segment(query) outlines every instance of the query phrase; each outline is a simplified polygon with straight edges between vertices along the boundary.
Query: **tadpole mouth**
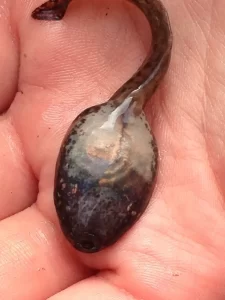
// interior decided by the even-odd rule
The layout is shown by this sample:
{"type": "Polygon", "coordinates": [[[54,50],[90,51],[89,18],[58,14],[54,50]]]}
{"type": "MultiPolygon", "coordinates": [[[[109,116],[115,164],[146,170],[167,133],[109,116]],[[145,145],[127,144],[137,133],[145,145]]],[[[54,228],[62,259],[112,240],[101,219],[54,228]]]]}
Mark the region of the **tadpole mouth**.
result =
{"type": "Polygon", "coordinates": [[[88,253],[94,253],[100,251],[102,248],[101,242],[100,242],[99,238],[95,235],[91,233],[85,232],[84,232],[76,242],[75,245],[76,249],[81,252],[88,253]]]}

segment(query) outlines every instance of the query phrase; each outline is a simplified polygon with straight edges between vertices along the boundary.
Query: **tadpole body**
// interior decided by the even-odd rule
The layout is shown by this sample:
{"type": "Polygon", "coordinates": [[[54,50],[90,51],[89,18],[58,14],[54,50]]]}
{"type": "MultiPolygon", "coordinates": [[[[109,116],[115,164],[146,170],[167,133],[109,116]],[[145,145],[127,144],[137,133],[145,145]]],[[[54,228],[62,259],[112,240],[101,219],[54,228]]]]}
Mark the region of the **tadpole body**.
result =
{"type": "MultiPolygon", "coordinates": [[[[61,227],[65,236],[78,251],[91,253],[97,252],[115,243],[140,217],[145,210],[150,200],[157,168],[158,151],[155,139],[143,112],[144,105],[152,96],[167,71],[170,61],[172,45],[172,35],[168,15],[160,0],[129,0],[141,9],[147,18],[151,27],[152,35],[152,43],[151,50],[142,66],[110,99],[103,104],[88,108],[78,116],[74,120],[67,132],[61,146],[56,166],[54,189],[54,202],[61,227]]],[[[62,19],[71,0],[49,0],[35,10],[32,14],[33,18],[41,20],[58,20],[62,19]]]]}

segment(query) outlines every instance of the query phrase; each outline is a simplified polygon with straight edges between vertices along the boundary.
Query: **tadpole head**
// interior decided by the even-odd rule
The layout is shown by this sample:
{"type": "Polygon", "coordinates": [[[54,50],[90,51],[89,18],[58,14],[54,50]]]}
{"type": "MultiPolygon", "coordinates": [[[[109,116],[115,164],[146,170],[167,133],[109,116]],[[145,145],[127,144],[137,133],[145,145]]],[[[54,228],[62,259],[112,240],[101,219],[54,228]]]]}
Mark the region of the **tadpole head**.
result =
{"type": "MultiPolygon", "coordinates": [[[[76,249],[82,252],[91,253],[97,252],[114,243],[139,216],[141,212],[144,208],[135,196],[131,194],[126,194],[124,191],[109,187],[102,187],[98,186],[90,189],[84,195],[77,198],[70,199],[70,203],[74,203],[69,209],[63,205],[57,207],[57,210],[63,231],[70,242],[76,249]]],[[[60,199],[55,199],[56,203],[60,199]]]]}

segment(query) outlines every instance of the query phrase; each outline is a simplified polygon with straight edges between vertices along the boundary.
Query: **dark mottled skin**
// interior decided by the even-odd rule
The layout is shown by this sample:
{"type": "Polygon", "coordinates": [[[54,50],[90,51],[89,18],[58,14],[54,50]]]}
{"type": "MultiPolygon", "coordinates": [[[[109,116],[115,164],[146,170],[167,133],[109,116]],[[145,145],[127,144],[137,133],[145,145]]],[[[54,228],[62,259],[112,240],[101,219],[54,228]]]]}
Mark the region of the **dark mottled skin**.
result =
{"type": "MultiPolygon", "coordinates": [[[[145,61],[135,74],[105,103],[87,109],[74,120],[66,134],[61,147],[56,166],[54,196],[54,200],[61,227],[66,237],[77,250],[90,253],[99,251],[117,241],[140,217],[148,205],[153,189],[157,168],[158,151],[154,137],[142,111],[145,104],[151,97],[167,71],[170,62],[172,43],[172,34],[167,13],[160,0],[128,0],[142,10],[150,23],[152,34],[152,47],[145,61]]],[[[50,0],[33,11],[32,17],[39,20],[59,20],[63,18],[71,0],[50,0]]]]}

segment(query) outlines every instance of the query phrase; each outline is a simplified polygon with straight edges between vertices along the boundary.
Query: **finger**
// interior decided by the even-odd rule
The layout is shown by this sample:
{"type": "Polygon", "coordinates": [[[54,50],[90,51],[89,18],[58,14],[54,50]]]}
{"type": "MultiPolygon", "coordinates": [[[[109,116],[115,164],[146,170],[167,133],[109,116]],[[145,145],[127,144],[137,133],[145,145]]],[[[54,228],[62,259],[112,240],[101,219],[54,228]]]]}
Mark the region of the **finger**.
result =
{"type": "Polygon", "coordinates": [[[35,187],[35,182],[23,155],[22,146],[15,130],[13,126],[11,118],[7,114],[3,114],[10,105],[14,98],[16,92],[17,86],[19,60],[18,51],[18,39],[16,38],[16,34],[14,24],[10,24],[10,16],[9,1],[4,1],[0,7],[0,80],[0,145],[1,143],[0,152],[0,188],[1,192],[0,211],[0,220],[21,210],[27,207],[34,201],[35,187]]]}
{"type": "Polygon", "coordinates": [[[0,299],[22,300],[29,299],[46,299],[53,294],[67,287],[71,284],[89,275],[83,266],[75,259],[70,254],[62,241],[62,236],[59,235],[58,231],[53,224],[48,221],[34,206],[5,220],[0,222],[0,299]]]}
{"type": "Polygon", "coordinates": [[[24,156],[23,147],[19,138],[12,123],[11,117],[7,114],[0,117],[0,166],[1,164],[0,173],[0,189],[1,193],[0,210],[0,220],[5,218],[18,212],[24,209],[30,205],[35,201],[36,197],[37,190],[36,185],[36,181],[24,156]]]}
{"type": "Polygon", "coordinates": [[[19,62],[19,58],[17,54],[18,49],[18,45],[15,32],[12,28],[10,21],[10,16],[9,1],[2,1],[0,8],[0,67],[1,65],[0,72],[0,113],[3,113],[10,105],[14,98],[17,89],[18,69],[19,62]]]}
{"type": "Polygon", "coordinates": [[[61,292],[49,298],[49,300],[70,300],[74,299],[78,300],[82,299],[91,300],[135,300],[133,296],[129,295],[126,291],[115,286],[110,285],[107,281],[101,278],[95,277],[94,278],[90,278],[83,281],[77,284],[72,286],[64,291],[61,292]]]}

